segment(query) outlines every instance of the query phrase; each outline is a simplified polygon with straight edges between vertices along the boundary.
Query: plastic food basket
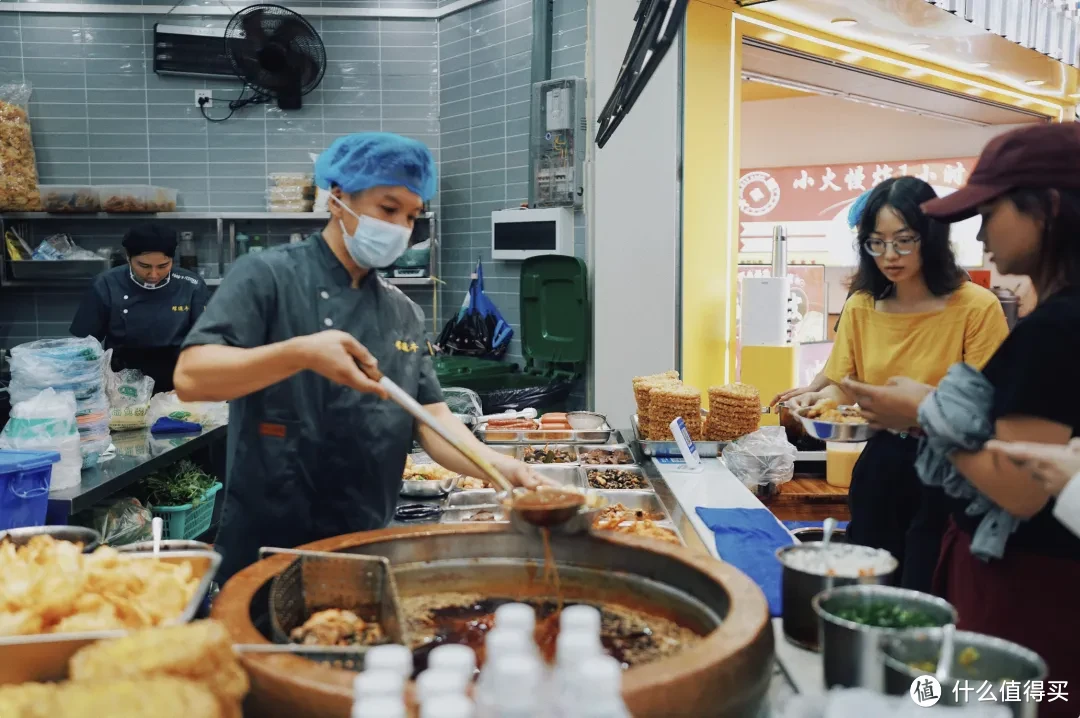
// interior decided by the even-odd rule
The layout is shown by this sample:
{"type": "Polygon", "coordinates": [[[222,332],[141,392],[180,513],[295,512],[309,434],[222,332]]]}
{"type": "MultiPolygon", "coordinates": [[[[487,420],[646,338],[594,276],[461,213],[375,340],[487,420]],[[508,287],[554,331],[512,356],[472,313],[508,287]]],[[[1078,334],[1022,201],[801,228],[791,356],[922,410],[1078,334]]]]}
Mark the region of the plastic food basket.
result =
{"type": "Polygon", "coordinates": [[[0,450],[0,531],[9,529],[44,525],[53,464],[60,461],[60,454],[52,451],[28,451],[0,450]]]}
{"type": "Polygon", "coordinates": [[[201,501],[196,504],[188,504],[176,506],[151,506],[151,513],[155,516],[160,516],[163,520],[163,527],[162,538],[170,540],[193,540],[207,531],[211,526],[215,503],[214,498],[217,492],[221,490],[222,484],[218,482],[211,486],[204,494],[201,501]]]}

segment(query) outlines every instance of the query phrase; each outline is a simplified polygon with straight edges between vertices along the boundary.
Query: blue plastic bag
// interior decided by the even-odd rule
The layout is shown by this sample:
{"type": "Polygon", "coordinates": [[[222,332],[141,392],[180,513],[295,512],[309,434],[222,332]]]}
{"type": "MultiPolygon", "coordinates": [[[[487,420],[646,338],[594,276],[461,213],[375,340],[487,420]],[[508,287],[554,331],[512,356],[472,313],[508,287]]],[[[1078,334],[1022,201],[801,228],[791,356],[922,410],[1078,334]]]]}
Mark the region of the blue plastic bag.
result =
{"type": "Polygon", "coordinates": [[[513,329],[504,319],[496,306],[484,292],[482,263],[478,262],[475,276],[463,303],[457,314],[444,327],[437,342],[445,354],[491,359],[500,359],[505,356],[513,336],[513,329]]]}

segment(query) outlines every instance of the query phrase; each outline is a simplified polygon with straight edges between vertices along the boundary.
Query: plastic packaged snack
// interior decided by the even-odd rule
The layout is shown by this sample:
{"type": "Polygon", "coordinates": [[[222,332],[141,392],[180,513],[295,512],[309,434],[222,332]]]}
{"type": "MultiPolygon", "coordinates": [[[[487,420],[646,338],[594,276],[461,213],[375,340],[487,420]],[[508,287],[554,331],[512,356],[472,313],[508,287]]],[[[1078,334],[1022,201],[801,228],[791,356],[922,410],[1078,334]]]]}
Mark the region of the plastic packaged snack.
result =
{"type": "Polygon", "coordinates": [[[32,90],[30,83],[0,84],[0,175],[0,211],[39,211],[41,207],[36,161],[27,109],[32,90]]]}

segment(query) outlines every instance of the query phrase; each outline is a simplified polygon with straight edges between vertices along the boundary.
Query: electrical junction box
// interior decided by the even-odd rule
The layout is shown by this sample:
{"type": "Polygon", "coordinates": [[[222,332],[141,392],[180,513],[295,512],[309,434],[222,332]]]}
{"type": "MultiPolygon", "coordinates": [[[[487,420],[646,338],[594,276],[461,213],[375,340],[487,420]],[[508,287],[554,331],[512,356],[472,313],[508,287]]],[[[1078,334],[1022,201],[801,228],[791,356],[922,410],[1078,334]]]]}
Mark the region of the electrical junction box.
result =
{"type": "Polygon", "coordinates": [[[584,165],[587,147],[586,84],[582,78],[565,78],[535,83],[532,87],[530,156],[532,172],[529,203],[531,207],[567,207],[582,208],[584,199],[584,165]]]}

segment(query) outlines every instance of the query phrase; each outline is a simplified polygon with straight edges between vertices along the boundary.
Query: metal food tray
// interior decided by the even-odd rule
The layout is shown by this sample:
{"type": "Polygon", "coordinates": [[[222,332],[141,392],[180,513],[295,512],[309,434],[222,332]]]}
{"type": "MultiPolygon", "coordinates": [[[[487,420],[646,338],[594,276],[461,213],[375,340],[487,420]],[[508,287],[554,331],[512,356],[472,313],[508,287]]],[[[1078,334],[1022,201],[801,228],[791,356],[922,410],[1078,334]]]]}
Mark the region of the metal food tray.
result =
{"type": "Polygon", "coordinates": [[[627,444],[606,444],[602,445],[579,447],[578,452],[579,463],[583,466],[588,467],[606,466],[619,467],[636,465],[632,450],[627,444]],[[629,459],[626,463],[618,464],[597,464],[587,463],[584,459],[584,454],[593,451],[601,451],[611,453],[618,451],[623,451],[628,455],[629,459]]]}
{"type": "Polygon", "coordinates": [[[269,600],[269,611],[273,638],[276,643],[289,644],[291,631],[300,626],[315,612],[328,609],[338,609],[366,612],[374,608],[386,642],[409,645],[405,638],[405,623],[396,584],[389,560],[383,557],[352,553],[307,551],[263,547],[260,551],[260,557],[280,554],[294,556],[295,560],[271,582],[269,600]]]}
{"type": "Polygon", "coordinates": [[[610,492],[621,493],[646,491],[653,492],[653,488],[651,482],[641,467],[634,465],[629,466],[625,465],[618,466],[594,466],[582,467],[585,478],[587,488],[605,492],[610,492]],[[597,471],[614,471],[616,470],[623,471],[637,475],[644,481],[645,488],[637,489],[622,489],[616,488],[594,487],[589,484],[588,476],[590,472],[597,471]]]}
{"type": "Polygon", "coordinates": [[[562,486],[579,488],[583,490],[588,488],[585,472],[582,466],[575,464],[530,464],[530,466],[537,474],[562,486]]]}
{"type": "Polygon", "coordinates": [[[554,443],[552,444],[534,444],[520,445],[516,447],[515,458],[521,461],[525,462],[525,453],[527,449],[542,450],[559,450],[566,451],[569,455],[571,461],[552,463],[530,463],[529,465],[534,467],[565,466],[577,465],[578,461],[578,446],[565,443],[554,443]]]}
{"type": "MultiPolygon", "coordinates": [[[[681,457],[682,455],[677,443],[673,439],[669,441],[655,441],[642,439],[638,417],[635,413],[632,417],[632,428],[635,439],[640,446],[643,454],[648,457],[681,457]]],[[[703,458],[718,458],[728,442],[694,441],[699,454],[703,458]]]]}
{"type": "MultiPolygon", "coordinates": [[[[0,636],[0,685],[66,679],[69,659],[81,648],[101,640],[120,638],[128,634],[128,630],[103,630],[82,632],[12,636],[0,636]]],[[[127,553],[127,559],[141,561],[159,561],[171,563],[191,562],[195,571],[199,576],[197,563],[203,565],[199,584],[181,614],[167,625],[187,623],[193,619],[201,606],[222,559],[221,554],[205,551],[172,551],[155,556],[151,553],[127,553]]]]}
{"type": "Polygon", "coordinates": [[[401,496],[412,498],[429,498],[445,495],[454,490],[460,477],[455,475],[446,479],[437,480],[417,479],[404,479],[400,491],[401,496]]]}
{"type": "Polygon", "coordinates": [[[481,523],[505,523],[509,522],[509,511],[503,507],[490,507],[479,506],[462,509],[453,509],[444,511],[439,523],[453,524],[470,523],[468,524],[481,523]],[[481,511],[488,511],[494,514],[495,517],[493,521],[474,521],[470,518],[481,511]]]}
{"type": "Polygon", "coordinates": [[[499,503],[497,500],[497,493],[495,489],[480,489],[478,490],[469,490],[457,492],[448,497],[445,507],[448,509],[470,509],[493,508],[499,507],[499,503]]]}
{"type": "Polygon", "coordinates": [[[109,259],[100,259],[72,260],[25,260],[8,262],[12,279],[25,280],[76,279],[89,279],[97,276],[109,268],[109,259]]]}
{"type": "Polygon", "coordinates": [[[602,428],[597,430],[567,430],[563,429],[546,431],[538,429],[530,430],[509,430],[494,428],[489,430],[486,423],[477,427],[475,431],[476,436],[484,443],[496,445],[500,444],[505,445],[540,444],[554,442],[576,444],[605,444],[611,442],[614,431],[606,421],[602,428]]]}
{"type": "Polygon", "coordinates": [[[662,514],[665,518],[656,521],[670,521],[670,516],[663,503],[655,492],[644,490],[596,490],[597,493],[607,499],[609,505],[621,504],[630,510],[641,510],[652,513],[662,514]]]}

